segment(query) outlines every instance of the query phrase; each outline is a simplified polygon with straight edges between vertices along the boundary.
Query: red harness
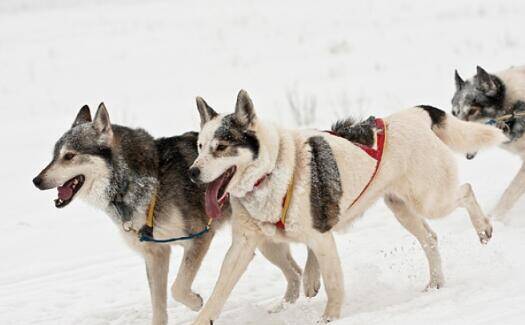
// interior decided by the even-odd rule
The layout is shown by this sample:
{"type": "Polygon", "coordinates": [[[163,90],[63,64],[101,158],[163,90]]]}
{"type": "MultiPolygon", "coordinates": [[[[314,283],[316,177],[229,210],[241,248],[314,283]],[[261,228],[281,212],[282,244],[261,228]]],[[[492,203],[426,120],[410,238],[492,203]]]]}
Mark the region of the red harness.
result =
{"type": "MultiPolygon", "coordinates": [[[[383,154],[386,140],[386,127],[384,122],[381,118],[376,118],[375,121],[376,128],[378,129],[377,134],[377,149],[357,143],[351,142],[360,148],[365,152],[371,157],[376,160],[376,165],[373,173],[369,181],[357,197],[353,201],[349,208],[353,207],[355,204],[363,195],[369,187],[374,179],[379,169],[383,154]]],[[[254,185],[254,190],[262,184],[270,174],[264,174],[254,185]]],[[[274,225],[278,228],[283,230],[285,229],[285,225],[281,219],[274,225]]],[[[327,131],[329,134],[340,137],[341,136],[331,131],[327,131]]],[[[282,207],[286,206],[285,205],[286,195],[282,199],[282,207]]]]}
{"type": "Polygon", "coordinates": [[[376,160],[376,165],[373,173],[369,181],[366,185],[361,192],[352,203],[349,208],[353,207],[358,200],[359,200],[369,187],[374,179],[379,169],[383,154],[386,137],[386,127],[384,122],[381,118],[376,118],[375,123],[378,130],[377,133],[377,149],[355,143],[354,144],[361,148],[364,151],[371,157],[376,160]]]}
{"type": "MultiPolygon", "coordinates": [[[[258,179],[254,185],[254,190],[258,188],[266,179],[266,178],[270,176],[272,174],[269,174],[271,173],[263,175],[261,178],[258,179]]],[[[284,230],[285,228],[285,226],[281,218],[279,221],[275,223],[275,226],[280,229],[284,230]]],[[[283,196],[281,207],[284,208],[287,194],[285,194],[284,198],[283,196]]]]}

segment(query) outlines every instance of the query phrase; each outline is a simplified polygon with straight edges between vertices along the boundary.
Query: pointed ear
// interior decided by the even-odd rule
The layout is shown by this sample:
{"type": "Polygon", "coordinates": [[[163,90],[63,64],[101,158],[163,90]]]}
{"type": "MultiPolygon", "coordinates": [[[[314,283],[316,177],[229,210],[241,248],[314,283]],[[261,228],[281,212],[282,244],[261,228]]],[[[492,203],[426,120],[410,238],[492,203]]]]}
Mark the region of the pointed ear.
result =
{"type": "Polygon", "coordinates": [[[196,97],[196,102],[200,117],[201,121],[201,128],[208,122],[214,118],[218,115],[206,102],[202,97],[196,97]]]}
{"type": "Polygon", "coordinates": [[[478,66],[477,67],[476,84],[476,88],[477,88],[482,91],[488,96],[492,96],[496,94],[497,92],[497,87],[492,78],[490,74],[483,69],[482,67],[478,66]]]}
{"type": "Polygon", "coordinates": [[[463,86],[464,85],[464,81],[460,76],[457,70],[455,70],[455,80],[456,90],[460,90],[463,86]]]}
{"type": "Polygon", "coordinates": [[[71,127],[73,128],[74,127],[81,124],[88,123],[92,121],[89,107],[87,106],[89,105],[84,105],[79,111],[71,127]]]}
{"type": "Polygon", "coordinates": [[[104,104],[105,103],[100,103],[94,118],[93,123],[94,128],[100,133],[102,134],[106,134],[112,136],[112,130],[108,112],[104,104]]]}
{"type": "Polygon", "coordinates": [[[238,94],[235,111],[235,114],[240,123],[244,125],[249,125],[254,121],[256,117],[255,112],[252,101],[248,94],[245,90],[240,90],[238,94]]]}

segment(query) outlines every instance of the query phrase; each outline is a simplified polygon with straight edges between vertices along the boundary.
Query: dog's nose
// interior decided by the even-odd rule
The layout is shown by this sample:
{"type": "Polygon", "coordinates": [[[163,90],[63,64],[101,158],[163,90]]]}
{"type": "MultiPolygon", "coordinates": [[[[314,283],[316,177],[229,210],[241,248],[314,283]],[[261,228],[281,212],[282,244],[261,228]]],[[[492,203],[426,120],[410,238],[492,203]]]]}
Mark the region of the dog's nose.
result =
{"type": "Polygon", "coordinates": [[[191,167],[189,170],[189,176],[192,182],[196,183],[200,183],[199,178],[201,172],[199,168],[197,167],[191,167]]]}
{"type": "Polygon", "coordinates": [[[33,183],[36,187],[40,189],[42,182],[43,182],[42,177],[38,176],[33,179],[33,183]]]}

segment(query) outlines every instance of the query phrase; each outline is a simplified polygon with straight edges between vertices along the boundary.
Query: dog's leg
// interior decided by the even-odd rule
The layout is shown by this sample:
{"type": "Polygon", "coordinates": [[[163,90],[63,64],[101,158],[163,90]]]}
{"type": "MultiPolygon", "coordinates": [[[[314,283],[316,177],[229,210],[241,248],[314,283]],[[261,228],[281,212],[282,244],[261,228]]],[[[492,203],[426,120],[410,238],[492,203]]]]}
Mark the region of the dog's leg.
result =
{"type": "Polygon", "coordinates": [[[212,294],[206,303],[193,324],[196,325],[210,325],[218,316],[235,285],[245,271],[249,263],[253,258],[255,250],[258,245],[259,239],[258,234],[250,230],[245,231],[238,226],[234,222],[232,226],[232,243],[225,257],[221,267],[220,273],[212,294]]]}
{"type": "Polygon", "coordinates": [[[319,233],[309,236],[308,246],[309,246],[317,259],[318,260],[328,300],[323,316],[323,321],[326,322],[332,321],[339,318],[344,297],[344,282],[340,259],[337,251],[337,247],[331,231],[323,234],[319,233]]]}
{"type": "Polygon", "coordinates": [[[514,205],[519,198],[524,194],[525,190],[525,163],[524,163],[500,199],[495,209],[492,211],[491,216],[498,219],[503,219],[508,212],[514,205]]]}
{"type": "Polygon", "coordinates": [[[444,285],[444,277],[442,271],[441,258],[438,249],[438,243],[436,234],[431,229],[425,221],[414,213],[410,209],[405,202],[398,198],[393,196],[385,196],[385,204],[390,208],[400,223],[404,227],[417,239],[424,251],[429,265],[430,279],[427,289],[432,288],[438,289],[444,285]]]}
{"type": "Polygon", "coordinates": [[[482,244],[487,244],[491,237],[493,229],[491,225],[490,221],[484,214],[476,199],[476,198],[470,184],[467,183],[460,186],[458,198],[458,205],[465,208],[468,212],[472,223],[477,233],[482,244]]]}
{"type": "Polygon", "coordinates": [[[167,280],[169,268],[170,247],[166,245],[149,244],[145,244],[143,251],[150,290],[153,312],[152,325],[166,325],[168,321],[167,308],[167,280]]]}
{"type": "MultiPolygon", "coordinates": [[[[287,281],[287,289],[284,298],[284,303],[293,303],[298,299],[300,292],[301,275],[302,271],[293,258],[291,254],[289,245],[285,243],[277,243],[270,241],[265,241],[258,246],[262,254],[272,263],[281,269],[287,281]]],[[[276,311],[280,311],[279,307],[276,311]]]]}
{"type": "Polygon", "coordinates": [[[208,250],[214,234],[210,232],[199,238],[194,239],[184,247],[184,255],[176,278],[171,289],[172,297],[177,301],[185,305],[194,311],[198,311],[202,307],[203,301],[200,295],[192,291],[191,286],[201,265],[202,261],[208,250]]]}
{"type": "Polygon", "coordinates": [[[319,264],[315,255],[312,250],[308,247],[308,255],[303,276],[303,286],[304,292],[306,297],[311,298],[316,296],[320,288],[321,284],[320,277],[321,277],[319,264]]]}

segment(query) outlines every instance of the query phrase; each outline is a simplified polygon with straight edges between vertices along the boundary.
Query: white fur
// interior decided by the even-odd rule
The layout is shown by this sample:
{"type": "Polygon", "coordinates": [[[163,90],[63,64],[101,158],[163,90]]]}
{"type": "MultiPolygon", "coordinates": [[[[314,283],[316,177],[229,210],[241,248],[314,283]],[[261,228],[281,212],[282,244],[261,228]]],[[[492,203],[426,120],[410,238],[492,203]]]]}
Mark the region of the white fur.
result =
{"type": "MultiPolygon", "coordinates": [[[[433,133],[430,118],[424,110],[412,108],[392,115],[385,119],[388,135],[379,172],[366,192],[355,205],[350,206],[369,180],[377,163],[360,149],[346,140],[323,132],[277,129],[272,125],[256,120],[253,127],[258,130],[257,136],[266,155],[276,159],[268,165],[267,160],[261,163],[264,167],[257,167],[258,161],[248,163],[251,169],[267,172],[266,166],[274,165],[271,175],[260,188],[243,196],[233,195],[232,202],[234,215],[233,220],[232,244],[224,260],[218,281],[210,298],[202,310],[194,324],[207,325],[218,317],[223,305],[252,258],[255,248],[265,242],[295,241],[305,243],[316,256],[307,264],[305,274],[315,274],[314,268],[319,265],[324,282],[328,300],[322,320],[328,321],[338,318],[344,298],[343,276],[336,246],[331,232],[321,233],[312,227],[312,219],[310,207],[310,168],[311,152],[306,142],[308,138],[314,135],[323,137],[330,145],[339,168],[343,192],[340,202],[340,221],[334,230],[351,223],[379,198],[383,197],[402,225],[418,239],[429,261],[430,280],[428,287],[440,288],[444,283],[436,237],[423,218],[442,218],[458,207],[465,207],[483,244],[490,239],[492,227],[480,208],[469,185],[459,185],[455,160],[451,150],[445,142],[457,149],[468,151],[484,147],[483,140],[495,144],[502,139],[500,131],[494,128],[489,131],[474,124],[460,123],[447,115],[445,126],[433,133]],[[286,230],[267,231],[279,218],[282,201],[293,172],[295,176],[294,190],[286,223],[286,230]],[[481,132],[494,136],[475,137],[463,135],[481,132]],[[280,139],[273,146],[271,131],[280,139]]],[[[240,174],[240,181],[231,186],[230,191],[235,194],[238,187],[252,186],[255,176],[240,174]]],[[[207,133],[212,134],[214,125],[203,126],[207,133]]],[[[306,287],[315,290],[315,277],[306,287]]],[[[201,168],[213,168],[211,163],[201,168]]],[[[213,171],[219,175],[223,170],[213,171]]],[[[238,165],[240,170],[248,169],[238,165]]]]}
{"type": "Polygon", "coordinates": [[[508,69],[495,73],[503,82],[505,86],[505,94],[506,92],[504,107],[509,107],[513,105],[516,101],[521,100],[521,101],[525,100],[525,66],[520,66],[516,67],[512,67],[508,69]]]}

